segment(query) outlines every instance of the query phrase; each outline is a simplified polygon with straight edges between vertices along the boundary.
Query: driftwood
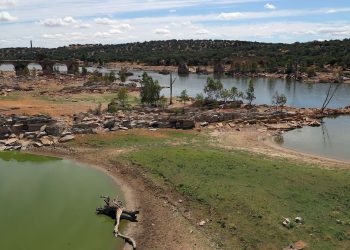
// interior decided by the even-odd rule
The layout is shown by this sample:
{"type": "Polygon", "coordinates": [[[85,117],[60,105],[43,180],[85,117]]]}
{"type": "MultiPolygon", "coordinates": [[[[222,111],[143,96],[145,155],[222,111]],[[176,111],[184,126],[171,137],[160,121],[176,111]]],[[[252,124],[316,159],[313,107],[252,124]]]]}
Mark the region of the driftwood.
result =
{"type": "Polygon", "coordinates": [[[136,249],[136,244],[135,240],[119,232],[119,227],[121,219],[122,220],[127,220],[133,222],[137,222],[137,216],[139,213],[139,211],[130,211],[126,210],[123,206],[123,203],[117,199],[115,199],[111,201],[109,196],[101,196],[101,198],[103,198],[105,203],[104,207],[97,208],[96,211],[97,214],[102,214],[110,217],[114,219],[115,219],[115,223],[114,232],[115,237],[119,237],[129,244],[134,248],[132,249],[136,249]]]}

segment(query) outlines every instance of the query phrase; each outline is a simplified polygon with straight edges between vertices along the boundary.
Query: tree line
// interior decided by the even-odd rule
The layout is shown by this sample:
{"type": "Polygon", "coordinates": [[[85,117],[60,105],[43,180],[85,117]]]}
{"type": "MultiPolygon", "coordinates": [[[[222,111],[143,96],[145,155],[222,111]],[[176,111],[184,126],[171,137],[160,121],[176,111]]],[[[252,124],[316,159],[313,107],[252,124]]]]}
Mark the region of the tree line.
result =
{"type": "Polygon", "coordinates": [[[83,61],[102,64],[115,61],[125,61],[145,63],[151,65],[177,65],[183,62],[193,66],[200,65],[211,65],[216,61],[222,61],[228,63],[232,63],[232,69],[237,72],[276,71],[280,67],[286,67],[289,71],[293,71],[298,67],[306,72],[309,71],[312,75],[313,65],[321,69],[324,65],[339,66],[346,68],[350,68],[350,39],[343,40],[317,41],[302,43],[285,44],[281,43],[266,43],[226,40],[176,40],[143,42],[109,45],[96,44],[84,45],[78,44],[50,49],[46,48],[10,48],[0,49],[0,58],[3,60],[30,60],[39,59],[68,60],[75,59],[83,61]]]}

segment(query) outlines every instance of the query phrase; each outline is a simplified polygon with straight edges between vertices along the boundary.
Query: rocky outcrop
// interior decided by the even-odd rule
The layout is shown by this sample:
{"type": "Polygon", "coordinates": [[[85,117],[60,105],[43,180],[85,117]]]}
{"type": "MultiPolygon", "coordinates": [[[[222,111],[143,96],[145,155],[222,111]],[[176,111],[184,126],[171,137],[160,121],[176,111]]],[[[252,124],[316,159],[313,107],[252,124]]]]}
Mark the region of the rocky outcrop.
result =
{"type": "Polygon", "coordinates": [[[187,64],[185,63],[180,63],[178,67],[178,74],[181,75],[188,75],[190,72],[190,70],[187,64]]]}
{"type": "Polygon", "coordinates": [[[222,62],[217,62],[213,64],[214,68],[213,66],[214,70],[214,74],[224,74],[225,72],[225,68],[224,64],[220,63],[222,62]]]}
{"type": "Polygon", "coordinates": [[[203,74],[208,75],[210,72],[205,68],[207,67],[203,67],[199,66],[196,68],[196,73],[199,74],[203,74]]]}
{"type": "Polygon", "coordinates": [[[151,111],[145,108],[143,111],[134,110],[129,112],[120,111],[115,114],[110,114],[98,116],[90,114],[78,114],[74,116],[74,123],[72,126],[72,132],[78,134],[85,134],[96,133],[100,131],[108,132],[109,131],[126,130],[136,128],[164,128],[187,129],[193,129],[195,126],[195,120],[193,116],[187,115],[179,115],[154,109],[151,111]]]}
{"type": "Polygon", "coordinates": [[[61,137],[65,136],[70,133],[66,131],[66,128],[63,123],[60,123],[48,116],[41,115],[33,116],[19,116],[14,115],[10,116],[0,116],[0,151],[7,150],[14,150],[25,149],[29,147],[35,147],[50,146],[59,142],[61,137]]]}

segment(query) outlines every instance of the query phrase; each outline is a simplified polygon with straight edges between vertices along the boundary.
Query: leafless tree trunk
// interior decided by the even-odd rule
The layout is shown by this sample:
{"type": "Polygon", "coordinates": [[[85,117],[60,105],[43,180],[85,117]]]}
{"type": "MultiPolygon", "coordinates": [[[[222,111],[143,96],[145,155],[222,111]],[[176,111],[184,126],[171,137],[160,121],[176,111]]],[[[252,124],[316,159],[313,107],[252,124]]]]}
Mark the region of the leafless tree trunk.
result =
{"type": "Polygon", "coordinates": [[[176,76],[174,80],[173,81],[172,72],[170,72],[170,100],[169,104],[172,105],[173,103],[172,99],[173,97],[173,85],[175,82],[177,78],[176,76]]]}
{"type": "Polygon", "coordinates": [[[326,97],[323,103],[321,109],[322,114],[327,107],[331,101],[334,97],[335,94],[339,88],[341,84],[339,83],[338,83],[334,86],[335,85],[331,83],[329,86],[328,91],[327,89],[326,97]]]}

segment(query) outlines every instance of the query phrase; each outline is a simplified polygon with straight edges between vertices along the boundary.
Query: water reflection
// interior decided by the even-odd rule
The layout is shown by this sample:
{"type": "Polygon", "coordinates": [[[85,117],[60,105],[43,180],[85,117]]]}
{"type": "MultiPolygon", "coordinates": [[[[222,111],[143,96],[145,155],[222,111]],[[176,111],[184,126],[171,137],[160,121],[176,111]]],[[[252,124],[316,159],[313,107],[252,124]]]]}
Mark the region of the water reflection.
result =
{"type": "MultiPolygon", "coordinates": [[[[328,87],[328,84],[318,83],[317,84],[296,82],[296,81],[289,79],[277,79],[257,78],[253,80],[255,88],[255,94],[257,98],[253,103],[260,104],[271,104],[273,95],[277,91],[286,95],[287,99],[287,105],[298,107],[310,107],[321,108],[323,102],[325,98],[328,87]]],[[[196,74],[191,74],[187,76],[179,76],[173,86],[173,93],[175,96],[180,94],[185,88],[190,96],[195,96],[199,93],[203,93],[203,89],[206,83],[207,77],[215,77],[221,80],[225,88],[232,88],[234,85],[240,91],[245,91],[251,78],[234,78],[226,76],[200,75],[196,74]]],[[[329,107],[335,108],[344,107],[350,105],[350,84],[343,84],[338,90],[329,107]]],[[[159,81],[160,85],[164,87],[169,87],[170,79],[170,75],[163,75],[156,72],[148,72],[150,76],[159,81]]],[[[107,74],[112,71],[117,71],[117,69],[109,70],[111,69],[101,68],[98,69],[89,67],[86,69],[90,72],[97,70],[103,74],[107,74]]],[[[128,78],[131,79],[141,79],[143,71],[137,70],[133,70],[134,75],[128,78]]],[[[164,88],[161,93],[166,96],[170,96],[170,92],[169,88],[164,88]]],[[[13,65],[0,65],[0,71],[4,68],[13,70],[13,65]]],[[[66,72],[66,65],[58,65],[60,72],[66,72]]],[[[34,67],[40,67],[40,64],[34,67]]]]}
{"type": "Polygon", "coordinates": [[[289,148],[299,151],[332,158],[349,161],[350,159],[349,151],[350,145],[350,116],[338,116],[340,117],[329,118],[325,118],[323,124],[319,127],[305,127],[301,129],[294,130],[283,134],[283,146],[289,148]]]}

